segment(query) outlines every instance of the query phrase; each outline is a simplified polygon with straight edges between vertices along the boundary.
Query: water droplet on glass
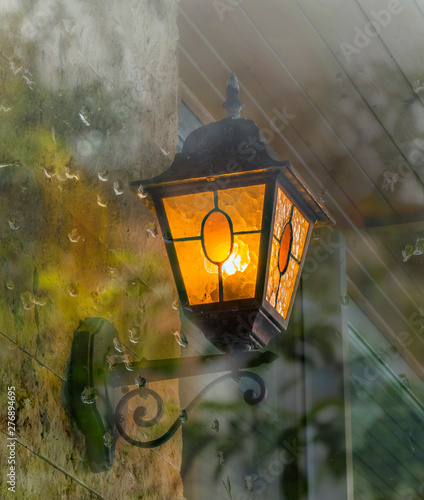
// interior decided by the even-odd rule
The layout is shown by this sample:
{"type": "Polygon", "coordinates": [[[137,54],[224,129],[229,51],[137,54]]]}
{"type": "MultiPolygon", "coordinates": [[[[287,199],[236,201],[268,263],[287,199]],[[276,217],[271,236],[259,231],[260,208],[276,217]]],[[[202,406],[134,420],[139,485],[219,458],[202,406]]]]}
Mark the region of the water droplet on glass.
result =
{"type": "Polygon", "coordinates": [[[418,238],[415,243],[414,251],[413,254],[416,255],[422,255],[424,252],[424,238],[418,238]]]}
{"type": "Polygon", "coordinates": [[[6,287],[10,290],[13,290],[14,288],[14,284],[12,280],[10,280],[6,283],[6,287]]]}
{"type": "Polygon", "coordinates": [[[401,253],[403,258],[403,262],[405,262],[412,256],[414,252],[414,248],[412,245],[408,244],[407,244],[401,253]]]}
{"type": "Polygon", "coordinates": [[[172,306],[173,309],[178,311],[179,309],[179,300],[177,299],[173,301],[172,306]]]}
{"type": "Polygon", "coordinates": [[[97,204],[102,207],[107,207],[107,202],[103,196],[97,195],[97,204]]]}
{"type": "Polygon", "coordinates": [[[68,293],[71,297],[75,297],[78,296],[79,290],[78,292],[78,287],[76,284],[72,283],[71,283],[68,288],[68,293]]]}
{"type": "Polygon", "coordinates": [[[8,223],[10,227],[12,230],[16,230],[20,229],[20,219],[16,218],[11,218],[13,219],[8,220],[8,223]]]}
{"type": "Polygon", "coordinates": [[[254,476],[245,476],[244,478],[244,482],[245,490],[251,492],[255,491],[254,490],[254,483],[255,479],[254,476]]]}
{"type": "Polygon", "coordinates": [[[390,170],[383,172],[384,181],[383,179],[382,188],[383,189],[388,191],[390,189],[391,192],[394,192],[395,186],[398,181],[399,174],[396,172],[390,170]]]}
{"type": "Polygon", "coordinates": [[[70,170],[69,166],[65,166],[65,177],[68,179],[73,179],[78,181],[79,179],[79,178],[78,174],[75,173],[70,170]]]}
{"type": "Polygon", "coordinates": [[[222,451],[218,451],[217,453],[217,457],[219,462],[219,466],[220,465],[222,466],[226,460],[224,459],[224,455],[222,451]]]}
{"type": "Polygon", "coordinates": [[[179,419],[182,422],[186,422],[188,420],[188,416],[186,410],[184,409],[180,412],[179,419]]]}
{"type": "Polygon", "coordinates": [[[158,234],[156,226],[154,223],[151,223],[146,226],[145,231],[147,237],[151,237],[156,238],[158,234]]]}
{"type": "Polygon", "coordinates": [[[337,338],[342,339],[342,336],[340,331],[336,331],[336,334],[337,338]]]}
{"type": "Polygon", "coordinates": [[[115,181],[113,185],[113,188],[116,195],[122,195],[124,191],[122,185],[123,184],[119,181],[115,181]]]}
{"type": "Polygon", "coordinates": [[[184,332],[175,331],[173,334],[176,341],[181,347],[187,347],[188,343],[187,339],[184,333],[184,332]]]}
{"type": "Polygon", "coordinates": [[[132,328],[128,330],[128,335],[130,342],[134,343],[135,344],[139,343],[141,336],[140,330],[138,326],[133,326],[132,328]]]}
{"type": "Polygon", "coordinates": [[[319,232],[313,231],[312,234],[312,241],[314,242],[318,242],[320,240],[320,236],[319,232]]]}
{"type": "Polygon", "coordinates": [[[105,447],[110,448],[112,447],[114,443],[114,439],[112,435],[108,432],[106,432],[103,437],[104,445],[105,447]]]}
{"type": "Polygon", "coordinates": [[[171,234],[169,231],[165,231],[162,236],[165,243],[168,243],[173,241],[171,234]]]}
{"type": "Polygon", "coordinates": [[[141,199],[143,199],[147,197],[148,195],[144,190],[143,186],[141,185],[140,185],[137,190],[137,196],[141,199]]]}
{"type": "Polygon", "coordinates": [[[37,290],[37,291],[33,297],[32,300],[34,304],[35,305],[39,306],[43,306],[46,305],[47,301],[46,293],[40,290],[37,290]]]}
{"type": "Polygon", "coordinates": [[[73,243],[77,243],[79,241],[80,237],[80,236],[79,232],[77,228],[73,228],[68,235],[69,240],[73,243]]]}
{"type": "Polygon", "coordinates": [[[110,172],[106,170],[104,171],[98,172],[98,176],[99,180],[104,181],[102,182],[107,182],[109,178],[110,172]]]}
{"type": "Polygon", "coordinates": [[[349,296],[346,294],[345,294],[341,296],[341,302],[342,306],[347,307],[349,304],[349,296]]]}
{"type": "Polygon", "coordinates": [[[32,294],[29,292],[24,292],[20,295],[22,303],[25,310],[30,310],[34,307],[33,298],[32,294]]]}
{"type": "Polygon", "coordinates": [[[124,363],[125,364],[125,368],[129,371],[133,371],[134,369],[134,364],[129,354],[127,353],[125,353],[122,358],[122,360],[124,363]]]}
{"type": "Polygon", "coordinates": [[[147,382],[145,378],[140,376],[137,376],[135,380],[135,385],[139,388],[143,388],[145,387],[147,382]]]}
{"type": "Polygon", "coordinates": [[[117,355],[110,355],[106,357],[106,362],[107,360],[109,370],[113,370],[117,365],[121,363],[121,358],[117,355]]]}
{"type": "Polygon", "coordinates": [[[98,398],[99,394],[97,389],[93,387],[90,387],[86,386],[81,394],[81,399],[83,403],[90,404],[94,403],[94,401],[98,398]]]}
{"type": "Polygon", "coordinates": [[[211,426],[212,431],[217,432],[219,431],[219,421],[215,418],[213,422],[212,427],[211,426]]]}
{"type": "Polygon", "coordinates": [[[113,343],[115,350],[119,352],[119,353],[123,353],[124,351],[124,349],[118,337],[116,337],[113,339],[113,343]]]}
{"type": "Polygon", "coordinates": [[[318,197],[319,195],[319,200],[321,203],[325,203],[326,201],[327,194],[327,190],[325,189],[324,189],[320,191],[318,197]]]}
{"type": "Polygon", "coordinates": [[[49,180],[51,180],[56,174],[56,167],[53,165],[49,166],[51,167],[44,167],[43,170],[44,173],[49,180]]]}
{"type": "Polygon", "coordinates": [[[403,385],[408,388],[410,387],[409,382],[409,380],[406,375],[402,373],[403,374],[399,374],[399,378],[402,384],[403,385]]]}
{"type": "Polygon", "coordinates": [[[79,113],[79,116],[81,120],[86,126],[90,126],[90,124],[87,119],[88,117],[86,112],[83,108],[79,113]]]}

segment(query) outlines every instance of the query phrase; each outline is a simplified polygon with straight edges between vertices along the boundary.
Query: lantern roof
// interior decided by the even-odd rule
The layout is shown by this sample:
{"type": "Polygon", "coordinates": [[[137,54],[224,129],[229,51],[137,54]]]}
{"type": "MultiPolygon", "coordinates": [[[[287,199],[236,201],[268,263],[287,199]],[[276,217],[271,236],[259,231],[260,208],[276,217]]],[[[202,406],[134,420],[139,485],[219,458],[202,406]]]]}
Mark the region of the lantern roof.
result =
{"type": "Polygon", "coordinates": [[[185,183],[190,181],[213,180],[217,178],[247,174],[253,172],[264,172],[277,171],[281,172],[288,186],[302,198],[316,216],[316,227],[335,222],[323,206],[318,201],[288,161],[275,160],[267,152],[266,145],[261,138],[258,126],[251,120],[239,117],[240,110],[243,106],[238,97],[238,81],[232,73],[227,89],[227,99],[223,105],[227,110],[228,116],[222,120],[200,127],[189,134],[184,143],[181,153],[176,154],[173,162],[167,170],[157,176],[144,180],[132,182],[130,186],[136,191],[142,187],[143,197],[150,194],[156,188],[168,185],[185,183]]]}

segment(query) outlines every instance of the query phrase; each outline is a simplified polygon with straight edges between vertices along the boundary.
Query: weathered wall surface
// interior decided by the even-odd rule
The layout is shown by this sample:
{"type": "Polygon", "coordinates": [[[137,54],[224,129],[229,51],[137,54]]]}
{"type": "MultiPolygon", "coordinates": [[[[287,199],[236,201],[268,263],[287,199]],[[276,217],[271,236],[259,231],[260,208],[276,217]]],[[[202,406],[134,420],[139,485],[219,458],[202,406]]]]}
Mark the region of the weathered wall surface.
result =
{"type": "MultiPolygon", "coordinates": [[[[0,496],[7,499],[7,386],[16,387],[17,408],[16,499],[36,499],[40,498],[171,499],[183,498],[180,474],[181,440],[179,436],[154,451],[136,449],[119,439],[115,462],[111,471],[93,476],[86,462],[83,436],[68,418],[61,401],[73,334],[82,318],[101,315],[113,323],[134,359],[179,356],[179,348],[171,332],[179,328],[178,312],[171,307],[176,295],[161,236],[154,237],[154,217],[128,189],[129,181],[151,176],[167,168],[175,151],[177,132],[176,0],[69,0],[3,0],[0,5],[0,381],[0,496]]],[[[179,411],[177,382],[156,387],[174,413],[179,411]]]]}

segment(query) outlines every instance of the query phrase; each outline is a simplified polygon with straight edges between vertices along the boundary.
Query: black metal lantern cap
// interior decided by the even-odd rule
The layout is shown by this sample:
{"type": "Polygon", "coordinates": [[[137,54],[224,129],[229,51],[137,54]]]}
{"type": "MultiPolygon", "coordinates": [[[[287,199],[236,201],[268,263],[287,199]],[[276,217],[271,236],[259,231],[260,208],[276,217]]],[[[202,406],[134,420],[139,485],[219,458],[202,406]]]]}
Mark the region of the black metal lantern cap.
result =
{"type": "Polygon", "coordinates": [[[164,173],[150,179],[130,183],[136,194],[149,206],[154,207],[162,231],[184,315],[203,332],[212,343],[224,352],[257,349],[264,346],[287,326],[306,251],[313,227],[327,224],[334,221],[287,161],[277,161],[270,157],[260,136],[259,129],[253,121],[239,117],[238,82],[231,77],[225,105],[230,112],[228,117],[195,130],[187,137],[181,153],[177,153],[172,164],[164,173]]]}

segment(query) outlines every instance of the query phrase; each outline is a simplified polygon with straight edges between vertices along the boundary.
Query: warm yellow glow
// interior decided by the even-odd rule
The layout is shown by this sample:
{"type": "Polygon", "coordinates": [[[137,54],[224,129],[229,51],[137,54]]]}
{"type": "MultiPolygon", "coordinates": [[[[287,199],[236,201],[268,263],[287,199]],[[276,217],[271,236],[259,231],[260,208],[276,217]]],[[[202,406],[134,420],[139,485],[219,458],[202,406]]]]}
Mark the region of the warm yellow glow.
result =
{"type": "Polygon", "coordinates": [[[236,235],[234,239],[234,246],[238,246],[237,253],[234,258],[235,266],[229,266],[233,274],[227,274],[223,269],[223,295],[224,301],[252,298],[255,296],[255,292],[260,241],[260,233],[250,234],[236,235]],[[240,261],[238,263],[238,257],[240,257],[240,261]],[[246,266],[247,259],[249,260],[246,266]]]}
{"type": "Polygon", "coordinates": [[[260,232],[262,225],[265,185],[249,186],[164,198],[163,203],[181,274],[189,302],[193,305],[251,298],[255,296],[260,239],[260,232]]]}
{"type": "Polygon", "coordinates": [[[175,247],[182,275],[190,304],[204,304],[218,301],[218,266],[211,263],[206,258],[200,241],[187,241],[185,242],[176,242],[175,247]],[[209,263],[211,267],[207,270],[205,266],[205,261],[209,263]]]}

